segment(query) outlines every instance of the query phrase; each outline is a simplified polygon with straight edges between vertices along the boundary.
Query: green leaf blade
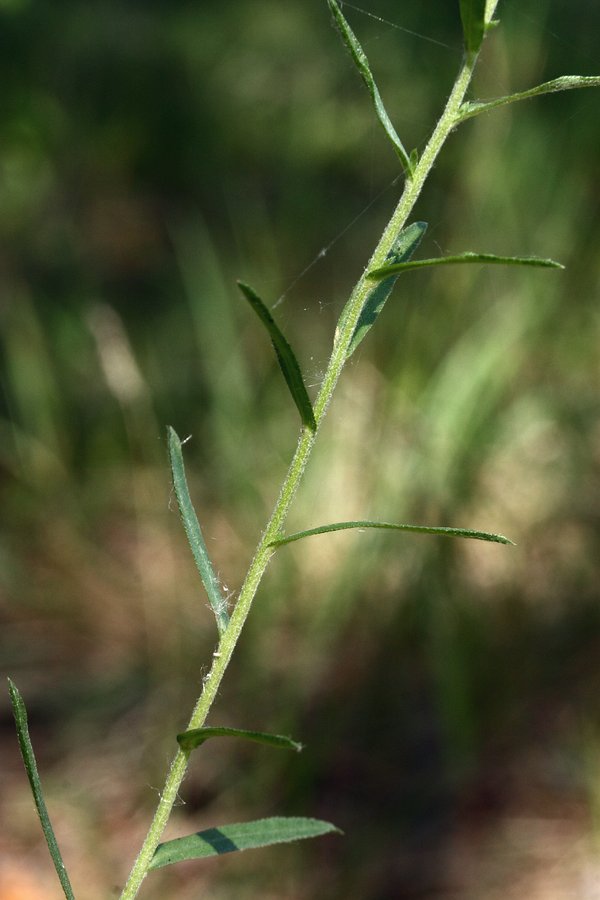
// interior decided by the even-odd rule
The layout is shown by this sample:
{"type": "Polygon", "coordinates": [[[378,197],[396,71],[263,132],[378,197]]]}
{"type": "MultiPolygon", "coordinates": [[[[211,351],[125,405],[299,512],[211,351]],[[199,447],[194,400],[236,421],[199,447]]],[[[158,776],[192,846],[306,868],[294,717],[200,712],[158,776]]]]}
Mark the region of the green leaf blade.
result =
{"type": "Polygon", "coordinates": [[[263,744],[280,749],[287,749],[301,752],[303,745],[286,736],[263,732],[227,727],[202,727],[184,732],[177,735],[177,740],[183,752],[189,752],[200,746],[211,737],[236,737],[263,744]]]}
{"type": "Polygon", "coordinates": [[[242,293],[266,328],[268,332],[275,350],[279,365],[304,425],[312,431],[316,430],[316,423],[313,407],[307,392],[301,370],[295,355],[290,345],[277,325],[267,307],[253,289],[239,280],[238,285],[242,293]]]}
{"type": "Polygon", "coordinates": [[[543,95],[568,90],[595,87],[600,87],[600,76],[588,76],[566,75],[538,85],[530,89],[486,101],[468,101],[462,104],[456,123],[460,123],[468,119],[502,106],[543,95]]]}
{"type": "Polygon", "coordinates": [[[274,817],[244,823],[233,824],[210,829],[163,843],[158,846],[149,868],[156,869],[179,862],[222,855],[226,853],[259,848],[316,837],[331,833],[342,833],[333,824],[312,818],[274,817]]]}
{"type": "Polygon", "coordinates": [[[336,25],[344,43],[349,51],[353,61],[371,96],[378,119],[386,135],[392,144],[406,173],[411,176],[417,161],[415,156],[407,153],[390,119],[371,71],[367,57],[361,45],[342,12],[337,0],[328,0],[328,4],[332,13],[336,25]]]}
{"type": "Polygon", "coordinates": [[[67,900],[74,900],[74,896],[70,882],[58,845],[45,802],[34,753],[29,734],[27,713],[24,701],[14,682],[9,677],[8,682],[10,698],[14,716],[19,744],[38,815],[51,857],[64,894],[67,900]]]}
{"type": "Polygon", "coordinates": [[[422,534],[428,534],[447,537],[456,537],[468,539],[473,539],[510,545],[514,545],[513,541],[503,535],[482,531],[442,526],[428,526],[382,522],[366,520],[333,523],[283,536],[271,542],[270,546],[278,547],[309,537],[321,534],[352,529],[376,529],[391,530],[422,534]]]}
{"type": "Polygon", "coordinates": [[[168,447],[173,483],[181,518],[197,569],[199,573],[217,622],[219,634],[223,634],[229,622],[229,618],[226,607],[226,600],[222,593],[217,576],[214,571],[191,498],[185,473],[181,441],[173,428],[168,427],[168,447]]]}
{"type": "MultiPolygon", "coordinates": [[[[369,294],[364,303],[347,352],[347,357],[351,356],[375,323],[392,291],[397,279],[395,274],[381,281],[369,294]]],[[[401,231],[394,245],[388,254],[387,258],[391,264],[402,264],[408,261],[419,246],[427,228],[427,222],[416,222],[401,231]]],[[[341,323],[345,315],[342,311],[341,323]]]]}
{"type": "Polygon", "coordinates": [[[510,265],[560,269],[565,269],[564,265],[552,259],[537,257],[509,257],[468,251],[461,254],[435,258],[394,263],[370,271],[366,276],[370,279],[379,281],[412,269],[453,264],[475,264],[510,265]]]}
{"type": "Polygon", "coordinates": [[[469,54],[475,54],[479,51],[485,35],[486,27],[485,17],[486,7],[486,0],[460,0],[460,14],[462,23],[464,39],[466,49],[469,54]]]}

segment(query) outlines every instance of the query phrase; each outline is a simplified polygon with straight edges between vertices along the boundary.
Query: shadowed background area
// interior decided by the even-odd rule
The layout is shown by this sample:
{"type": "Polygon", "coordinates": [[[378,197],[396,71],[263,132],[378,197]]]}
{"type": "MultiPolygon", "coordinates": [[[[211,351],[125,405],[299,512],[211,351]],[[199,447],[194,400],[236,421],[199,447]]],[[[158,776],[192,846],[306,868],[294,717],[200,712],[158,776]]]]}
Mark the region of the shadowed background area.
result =
{"type": "MultiPolygon", "coordinates": [[[[171,496],[166,447],[166,425],[191,438],[184,446],[190,486],[210,553],[233,601],[294,449],[299,424],[264,331],[235,288],[236,277],[251,283],[270,306],[298,354],[313,397],[326,366],[337,317],[400,193],[397,162],[322,0],[221,2],[2,0],[0,4],[0,346],[0,502],[0,666],[24,695],[50,811],[77,895],[96,900],[117,894],[149,822],[172,751],[208,668],[217,635],[171,496]]],[[[142,897],[385,900],[408,898],[592,898],[597,890],[600,799],[600,419],[599,381],[600,93],[576,91],[519,104],[466,123],[451,137],[414,212],[430,224],[419,255],[476,251],[556,257],[566,272],[469,267],[403,274],[380,320],[346,369],[291,516],[290,531],[339,520],[364,518],[498,530],[517,541],[516,548],[379,532],[326,535],[280,549],[272,563],[210,719],[215,724],[287,733],[307,746],[301,755],[233,742],[210,742],[197,751],[168,836],[266,815],[313,815],[334,821],[346,835],[160,870],[148,878],[142,897]]],[[[361,10],[345,5],[404,144],[422,148],[447,95],[462,55],[458,4],[376,1],[361,10]]],[[[600,8],[583,0],[502,0],[499,27],[485,45],[473,95],[484,98],[520,90],[562,74],[597,74],[600,8]]],[[[0,730],[0,894],[4,900],[49,900],[60,895],[29,795],[5,693],[0,730]]]]}

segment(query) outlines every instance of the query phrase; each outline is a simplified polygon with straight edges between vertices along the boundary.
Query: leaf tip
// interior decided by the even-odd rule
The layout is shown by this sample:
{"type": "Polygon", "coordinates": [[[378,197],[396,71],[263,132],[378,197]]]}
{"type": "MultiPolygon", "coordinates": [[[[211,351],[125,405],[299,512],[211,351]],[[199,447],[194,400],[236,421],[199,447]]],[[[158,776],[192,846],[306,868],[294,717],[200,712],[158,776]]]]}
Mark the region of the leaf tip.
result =
{"type": "Polygon", "coordinates": [[[237,279],[236,282],[237,286],[246,299],[251,302],[255,300],[256,295],[252,288],[246,283],[240,279],[237,279]]]}
{"type": "Polygon", "coordinates": [[[8,689],[12,707],[16,714],[18,710],[19,708],[24,706],[22,696],[14,681],[9,677],[7,677],[8,689]]]}
{"type": "Polygon", "coordinates": [[[19,706],[22,701],[20,693],[17,688],[15,684],[10,677],[7,677],[8,689],[11,704],[14,714],[17,715],[18,713],[19,706]]]}

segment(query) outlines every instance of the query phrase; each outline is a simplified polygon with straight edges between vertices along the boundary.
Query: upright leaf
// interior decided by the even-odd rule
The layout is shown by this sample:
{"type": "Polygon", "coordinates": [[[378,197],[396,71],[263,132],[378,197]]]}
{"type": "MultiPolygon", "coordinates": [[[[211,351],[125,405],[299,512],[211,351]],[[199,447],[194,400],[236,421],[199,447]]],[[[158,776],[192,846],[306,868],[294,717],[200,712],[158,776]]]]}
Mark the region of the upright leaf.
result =
{"type": "Polygon", "coordinates": [[[269,311],[263,302],[253,290],[245,283],[238,281],[238,286],[267,329],[277,356],[280,367],[304,425],[313,431],[317,429],[313,408],[305,386],[300,367],[291,347],[275,322],[269,311]]]}
{"type": "Polygon", "coordinates": [[[274,817],[249,822],[227,825],[209,829],[160,844],[157,848],[149,868],[155,869],[187,860],[205,858],[243,850],[258,848],[315,837],[330,833],[342,833],[333,824],[324,821],[310,818],[274,817]]]}
{"type": "Polygon", "coordinates": [[[388,115],[371,71],[368,60],[363,49],[342,12],[337,0],[328,0],[329,6],[341,36],[372,98],[377,116],[387,136],[394,147],[404,169],[408,174],[412,174],[416,161],[416,157],[407,153],[388,115]]]}
{"type": "Polygon", "coordinates": [[[229,621],[225,600],[208,554],[196,513],[191,500],[184,469],[181,441],[173,428],[169,426],[168,433],[168,444],[173,483],[181,517],[191,550],[199,573],[217,622],[219,634],[223,634],[229,621]]]}
{"type": "MultiPolygon", "coordinates": [[[[352,354],[371,328],[382,310],[397,280],[398,275],[392,275],[375,286],[368,295],[363,305],[348,351],[348,357],[352,354]]],[[[414,222],[400,233],[394,245],[386,257],[386,261],[388,265],[404,263],[410,259],[418,247],[427,228],[427,222],[414,222]]]]}
{"type": "Polygon", "coordinates": [[[50,820],[44,798],[34,753],[29,734],[27,712],[23,698],[12,680],[8,679],[9,692],[15,720],[18,739],[26,771],[30,784],[35,804],[46,841],[64,894],[67,900],[75,900],[69,879],[50,820]]]}
{"type": "Polygon", "coordinates": [[[477,53],[482,44],[486,29],[485,22],[486,0],[460,0],[460,12],[466,49],[471,54],[477,53]]]}

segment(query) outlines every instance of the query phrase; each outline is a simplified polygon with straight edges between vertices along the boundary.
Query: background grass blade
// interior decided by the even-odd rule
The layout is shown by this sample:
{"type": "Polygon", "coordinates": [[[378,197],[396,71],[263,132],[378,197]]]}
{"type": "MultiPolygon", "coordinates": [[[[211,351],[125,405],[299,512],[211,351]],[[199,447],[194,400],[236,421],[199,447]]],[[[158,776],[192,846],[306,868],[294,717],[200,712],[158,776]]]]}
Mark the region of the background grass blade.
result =
{"type": "Polygon", "coordinates": [[[506,257],[493,254],[485,254],[468,251],[461,254],[443,257],[395,263],[370,271],[367,276],[369,279],[379,280],[403,271],[430,266],[457,264],[470,264],[479,263],[484,264],[513,265],[565,269],[564,265],[552,259],[536,257],[506,257]]]}
{"type": "Polygon", "coordinates": [[[177,741],[184,752],[190,751],[200,746],[211,737],[235,737],[257,742],[281,749],[289,749],[298,752],[302,750],[303,745],[286,736],[249,730],[226,727],[202,727],[184,732],[177,735],[177,741]]]}
{"type": "Polygon", "coordinates": [[[348,521],[325,525],[299,532],[279,538],[271,542],[271,546],[276,547],[297,541],[306,537],[337,531],[353,529],[370,529],[368,528],[395,530],[407,532],[473,539],[512,545],[515,543],[503,535],[476,530],[439,526],[427,526],[369,521],[348,521]]]}
{"type": "Polygon", "coordinates": [[[229,622],[229,618],[226,608],[226,601],[211,563],[198,520],[190,496],[184,469],[181,441],[173,428],[169,426],[168,433],[168,444],[173,483],[181,517],[194,559],[216,619],[219,635],[223,634],[229,622]]]}
{"type": "Polygon", "coordinates": [[[278,360],[282,372],[304,425],[312,430],[316,430],[316,423],[311,402],[306,389],[300,367],[291,347],[275,322],[268,309],[252,288],[242,282],[238,281],[238,286],[269,332],[278,360]]]}
{"type": "Polygon", "coordinates": [[[206,858],[232,852],[263,847],[315,837],[330,833],[341,833],[339,829],[330,823],[312,818],[274,817],[243,823],[233,824],[210,829],[160,844],[155,852],[150,868],[155,869],[186,860],[206,858]]]}
{"type": "Polygon", "coordinates": [[[334,0],[327,0],[339,31],[365,84],[371,95],[378,118],[387,136],[392,143],[406,173],[411,175],[416,159],[413,155],[412,159],[405,149],[388,115],[371,71],[366,55],[344,16],[338,3],[334,0]]]}
{"type": "MultiPolygon", "coordinates": [[[[383,308],[397,280],[397,276],[393,275],[376,286],[368,296],[361,311],[347,354],[348,357],[353,353],[372,327],[383,308]]],[[[415,222],[402,231],[387,258],[391,264],[399,264],[407,262],[411,257],[418,247],[427,228],[427,222],[415,222]]]]}
{"type": "Polygon", "coordinates": [[[473,101],[465,102],[461,107],[458,122],[465,120],[504,105],[546,94],[575,89],[600,86],[600,76],[586,76],[570,75],[559,77],[524,91],[511,94],[489,101],[473,101]]]}
{"type": "Polygon", "coordinates": [[[59,849],[46,806],[29,733],[26,708],[22,697],[15,684],[8,678],[9,692],[14,715],[19,743],[25,767],[39,818],[54,865],[65,896],[69,900],[74,900],[74,896],[65,866],[59,849]]]}
{"type": "Polygon", "coordinates": [[[485,33],[485,20],[486,0],[460,0],[460,12],[466,49],[471,54],[479,52],[485,33]]]}

